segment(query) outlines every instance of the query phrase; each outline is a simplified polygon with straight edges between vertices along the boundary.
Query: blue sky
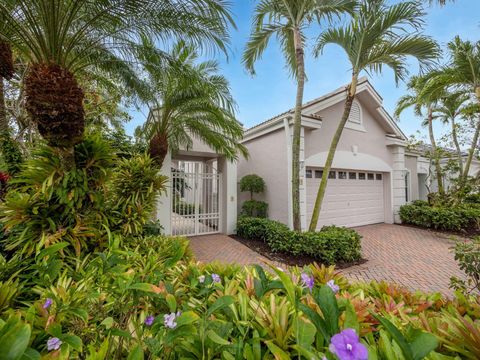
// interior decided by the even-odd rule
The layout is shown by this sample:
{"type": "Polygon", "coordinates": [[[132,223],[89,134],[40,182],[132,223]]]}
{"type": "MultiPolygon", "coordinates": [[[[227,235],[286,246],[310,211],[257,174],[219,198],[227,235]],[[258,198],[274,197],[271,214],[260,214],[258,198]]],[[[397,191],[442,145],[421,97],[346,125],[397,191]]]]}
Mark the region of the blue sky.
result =
{"type": "MultiPolygon", "coordinates": [[[[223,75],[229,80],[232,92],[238,106],[237,117],[247,128],[293,107],[295,100],[296,86],[285,67],[283,58],[275,39],[271,41],[261,60],[256,65],[256,75],[252,76],[246,72],[241,63],[242,53],[250,33],[251,18],[256,2],[255,0],[232,0],[234,17],[238,29],[231,32],[231,50],[228,60],[221,54],[215,56],[221,65],[223,75]]],[[[443,47],[457,34],[463,39],[475,41],[479,40],[480,24],[480,0],[456,0],[455,4],[450,4],[444,7],[433,6],[427,10],[425,33],[433,37],[443,47]]],[[[350,70],[345,55],[339,47],[330,44],[325,50],[322,56],[315,60],[309,51],[306,60],[306,68],[308,79],[305,87],[304,102],[318,97],[347,83],[350,78],[350,70]]],[[[401,82],[397,88],[391,71],[386,70],[380,75],[374,75],[370,79],[383,98],[385,107],[391,114],[398,100],[405,92],[405,85],[401,82]]],[[[407,136],[421,130],[420,119],[416,118],[411,111],[405,111],[400,120],[400,126],[407,136]]],[[[142,124],[146,118],[146,110],[140,111],[131,110],[133,120],[126,125],[127,132],[131,134],[136,126],[142,124]]],[[[312,46],[314,37],[319,34],[321,28],[312,28],[310,41],[308,45],[312,46]]],[[[416,62],[411,62],[410,70],[413,75],[419,71],[416,62]]]]}

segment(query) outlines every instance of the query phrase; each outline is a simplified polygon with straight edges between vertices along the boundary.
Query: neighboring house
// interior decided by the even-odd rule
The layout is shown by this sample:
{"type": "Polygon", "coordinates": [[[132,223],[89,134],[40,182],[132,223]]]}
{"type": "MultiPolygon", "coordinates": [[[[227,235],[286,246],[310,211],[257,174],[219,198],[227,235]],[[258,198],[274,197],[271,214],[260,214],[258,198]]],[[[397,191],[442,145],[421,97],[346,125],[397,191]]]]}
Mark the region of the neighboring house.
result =
{"type": "MultiPolygon", "coordinates": [[[[382,106],[382,99],[367,79],[363,78],[359,81],[356,99],[336,152],[319,221],[318,229],[324,225],[357,226],[378,223],[391,223],[400,221],[398,214],[399,207],[414,198],[420,197],[418,183],[423,181],[422,159],[406,155],[407,139],[396,123],[382,106]]],[[[291,175],[291,155],[292,123],[294,110],[292,109],[245,131],[243,144],[248,148],[251,157],[247,160],[241,159],[238,164],[238,177],[253,173],[260,175],[266,182],[266,190],[263,195],[263,200],[269,203],[269,217],[292,226],[291,175]]],[[[302,229],[306,229],[310,221],[314,203],[331,140],[342,115],[346,93],[346,87],[341,87],[333,92],[304,104],[302,109],[300,203],[302,229]]],[[[246,199],[246,194],[240,194],[239,205],[246,199]]]]}
{"type": "MultiPolygon", "coordinates": [[[[220,232],[230,234],[235,231],[238,210],[249,195],[238,191],[238,181],[246,174],[258,174],[266,181],[266,191],[256,197],[269,203],[269,217],[292,226],[291,150],[293,111],[292,109],[245,131],[243,143],[248,149],[250,154],[248,159],[240,158],[237,164],[230,162],[197,139],[191,148],[182,150],[174,155],[167,155],[161,172],[170,178],[166,193],[160,197],[156,216],[164,228],[165,234],[182,235],[200,235],[220,232]]],[[[341,226],[358,226],[377,223],[389,223],[400,222],[398,211],[403,204],[418,199],[426,199],[429,189],[433,191],[434,182],[431,177],[430,162],[424,153],[408,149],[407,139],[397,124],[382,106],[382,99],[367,79],[363,77],[359,82],[350,118],[346,125],[335,155],[318,226],[333,224],[341,226]]],[[[342,114],[347,87],[342,87],[326,95],[304,104],[302,112],[301,145],[301,220],[303,230],[308,227],[323,168],[332,137],[342,114]]],[[[480,162],[475,162],[471,173],[476,174],[480,168],[480,162]]]]}

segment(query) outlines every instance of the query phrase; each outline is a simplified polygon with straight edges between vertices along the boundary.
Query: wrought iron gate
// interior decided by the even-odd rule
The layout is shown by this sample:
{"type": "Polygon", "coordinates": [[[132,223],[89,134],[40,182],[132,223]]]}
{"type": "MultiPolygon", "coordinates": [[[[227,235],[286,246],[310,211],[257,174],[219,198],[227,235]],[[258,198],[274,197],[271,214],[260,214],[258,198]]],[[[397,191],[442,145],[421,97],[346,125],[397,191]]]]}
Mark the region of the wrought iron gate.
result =
{"type": "Polygon", "coordinates": [[[219,231],[221,218],[219,202],[219,191],[221,187],[221,180],[220,175],[214,166],[205,162],[185,161],[175,161],[172,170],[172,210],[171,223],[172,235],[198,235],[215,233],[219,231]]]}

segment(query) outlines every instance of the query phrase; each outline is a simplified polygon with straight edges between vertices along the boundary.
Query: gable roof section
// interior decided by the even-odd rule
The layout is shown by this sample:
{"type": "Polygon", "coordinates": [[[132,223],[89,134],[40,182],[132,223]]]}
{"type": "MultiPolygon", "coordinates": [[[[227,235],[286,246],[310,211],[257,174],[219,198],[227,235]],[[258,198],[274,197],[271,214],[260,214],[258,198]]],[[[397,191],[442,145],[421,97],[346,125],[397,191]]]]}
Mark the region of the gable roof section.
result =
{"type": "MultiPolygon", "coordinates": [[[[405,135],[394,120],[382,106],[383,100],[365,76],[359,79],[357,87],[357,96],[364,93],[368,95],[377,106],[377,118],[379,118],[390,132],[388,135],[403,141],[407,140],[405,135]]],[[[346,99],[347,84],[335,90],[318,98],[317,98],[303,104],[302,109],[302,122],[307,119],[311,121],[314,119],[321,122],[321,117],[316,114],[320,111],[334,105],[346,99]]],[[[283,119],[292,119],[294,114],[294,108],[275,116],[244,131],[244,140],[249,140],[276,130],[283,125],[283,119]]]]}

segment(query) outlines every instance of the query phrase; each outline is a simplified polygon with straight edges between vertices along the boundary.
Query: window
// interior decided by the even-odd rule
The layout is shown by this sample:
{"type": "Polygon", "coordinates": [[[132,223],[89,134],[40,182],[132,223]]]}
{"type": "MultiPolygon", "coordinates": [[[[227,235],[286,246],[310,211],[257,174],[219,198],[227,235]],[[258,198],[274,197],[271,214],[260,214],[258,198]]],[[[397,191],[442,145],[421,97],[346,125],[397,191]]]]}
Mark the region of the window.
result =
{"type": "Polygon", "coordinates": [[[306,178],[312,178],[312,170],[306,170],[306,178]]]}
{"type": "Polygon", "coordinates": [[[351,180],[355,180],[357,179],[357,175],[356,172],[349,172],[349,179],[351,180]]]}
{"type": "Polygon", "coordinates": [[[315,170],[315,178],[320,179],[321,179],[323,175],[323,171],[321,170],[315,170]]]}
{"type": "Polygon", "coordinates": [[[368,180],[374,180],[374,174],[372,173],[368,173],[368,180]]]}
{"type": "Polygon", "coordinates": [[[343,171],[339,171],[338,174],[338,178],[341,179],[347,179],[347,173],[343,171]]]}
{"type": "Polygon", "coordinates": [[[382,174],[376,174],[376,180],[377,180],[381,181],[382,179],[382,174]]]}
{"type": "Polygon", "coordinates": [[[364,173],[359,173],[358,175],[358,179],[361,180],[365,180],[366,178],[366,174],[364,173]]]}
{"type": "Polygon", "coordinates": [[[405,173],[405,201],[408,202],[410,201],[409,187],[410,185],[410,174],[407,170],[405,173]]]}
{"type": "Polygon", "coordinates": [[[330,171],[328,177],[328,179],[336,179],[336,172],[334,171],[330,171]]]}
{"type": "Polygon", "coordinates": [[[361,125],[362,123],[362,117],[360,104],[356,101],[354,101],[351,108],[350,114],[348,120],[348,122],[355,124],[361,125]]]}

